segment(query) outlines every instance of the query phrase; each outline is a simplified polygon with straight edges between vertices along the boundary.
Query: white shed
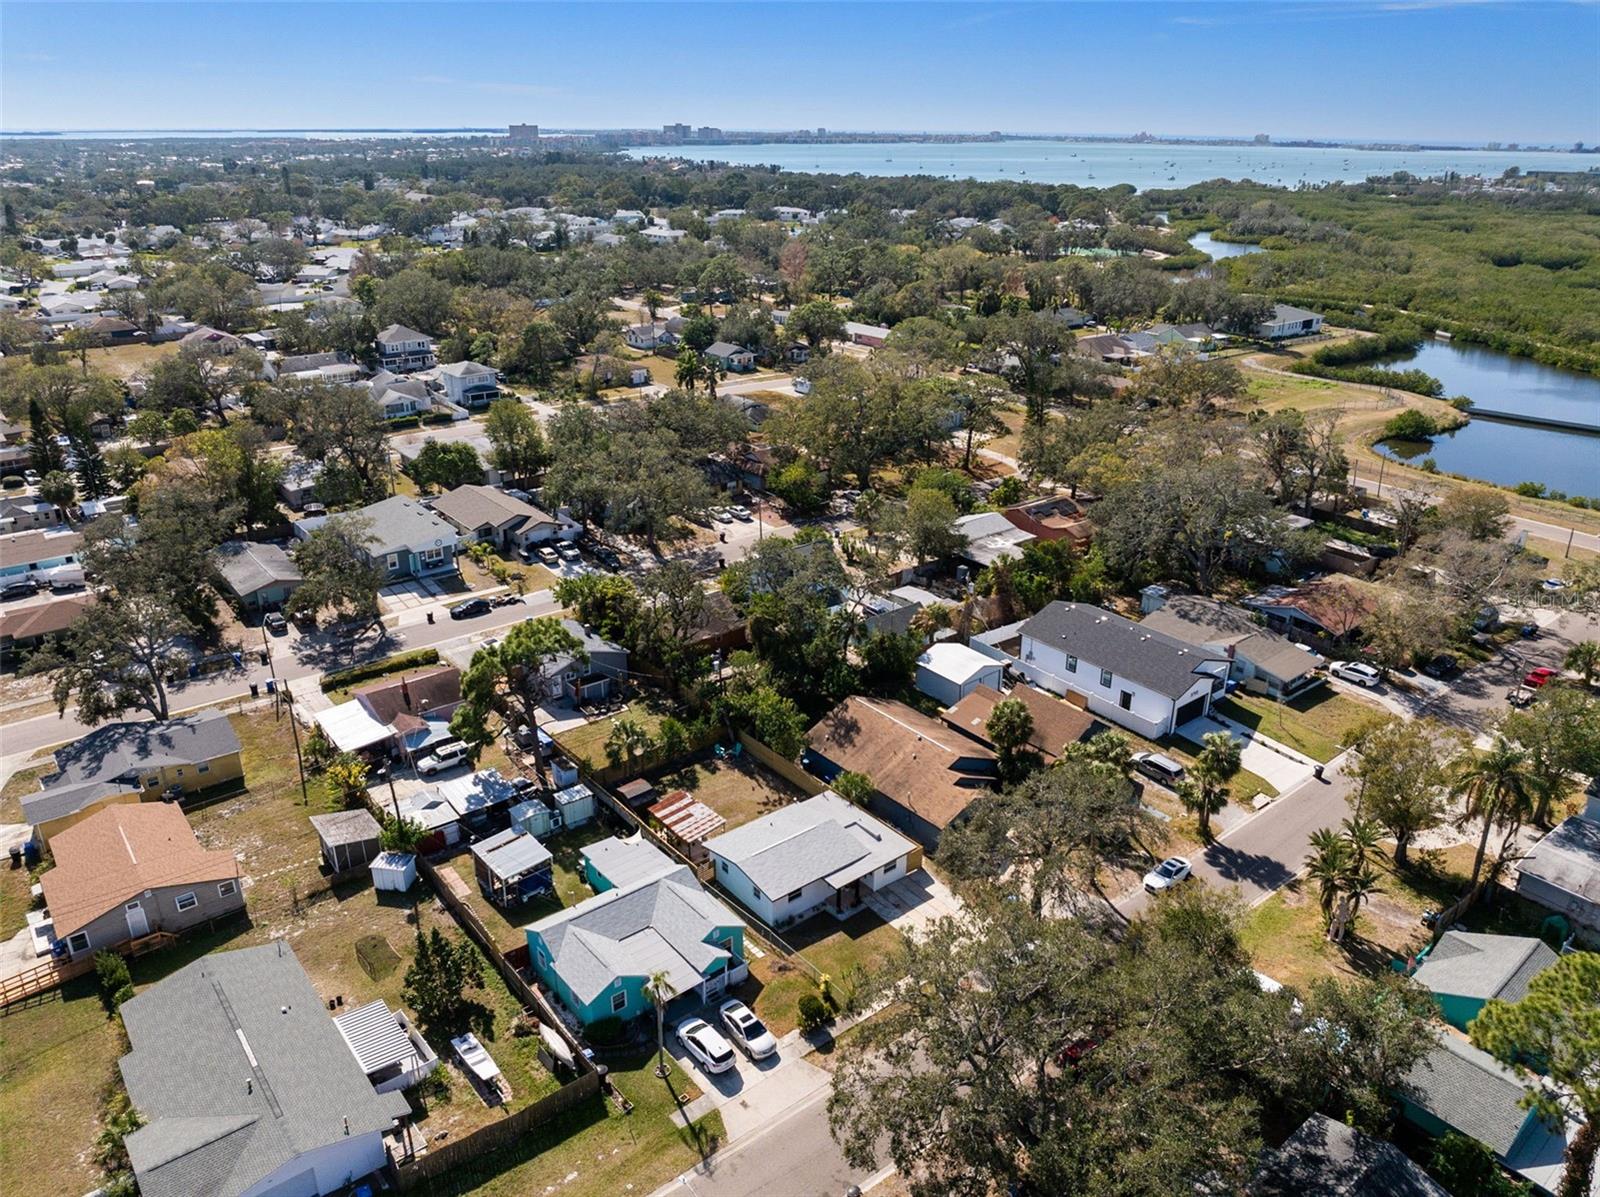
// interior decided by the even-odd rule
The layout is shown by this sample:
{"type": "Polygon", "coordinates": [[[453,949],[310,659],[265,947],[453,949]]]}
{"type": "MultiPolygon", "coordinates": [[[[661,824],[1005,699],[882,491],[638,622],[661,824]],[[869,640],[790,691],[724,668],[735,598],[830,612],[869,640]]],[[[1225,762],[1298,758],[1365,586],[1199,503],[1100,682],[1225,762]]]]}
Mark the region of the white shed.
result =
{"type": "Polygon", "coordinates": [[[412,854],[387,851],[374,858],[371,867],[371,873],[375,890],[408,891],[415,882],[417,874],[416,857],[412,854]]]}
{"type": "Polygon", "coordinates": [[[580,826],[594,819],[596,799],[587,785],[580,783],[558,792],[555,796],[555,808],[562,818],[562,826],[566,828],[580,826]]]}
{"type": "Polygon", "coordinates": [[[954,705],[981,684],[997,690],[1002,688],[1004,668],[1003,664],[967,646],[951,642],[940,642],[932,645],[918,658],[915,681],[918,691],[934,699],[946,707],[954,705]]]}
{"type": "Polygon", "coordinates": [[[552,808],[541,800],[535,799],[516,804],[510,811],[511,828],[523,834],[539,837],[547,836],[559,829],[552,808]]]}

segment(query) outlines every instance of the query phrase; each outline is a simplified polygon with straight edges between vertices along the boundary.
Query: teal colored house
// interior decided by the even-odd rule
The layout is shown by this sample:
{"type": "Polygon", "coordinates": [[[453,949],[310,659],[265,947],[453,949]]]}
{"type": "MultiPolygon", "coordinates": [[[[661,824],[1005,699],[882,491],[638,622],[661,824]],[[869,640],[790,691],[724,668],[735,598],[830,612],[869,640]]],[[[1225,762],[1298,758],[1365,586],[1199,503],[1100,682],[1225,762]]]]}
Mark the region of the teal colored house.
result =
{"type": "Polygon", "coordinates": [[[1558,956],[1540,939],[1449,931],[1431,949],[1412,974],[1413,980],[1431,991],[1446,1021],[1463,1032],[1491,998],[1514,1003],[1526,994],[1529,981],[1558,960],[1558,956]]]}
{"type": "Polygon", "coordinates": [[[643,989],[652,974],[665,973],[680,1003],[695,1006],[714,999],[747,977],[743,920],[702,888],[690,867],[676,864],[649,844],[612,839],[587,848],[582,872],[602,893],[525,928],[533,970],[539,979],[585,1026],[608,1017],[626,1021],[649,1014],[653,1008],[643,989]]]}

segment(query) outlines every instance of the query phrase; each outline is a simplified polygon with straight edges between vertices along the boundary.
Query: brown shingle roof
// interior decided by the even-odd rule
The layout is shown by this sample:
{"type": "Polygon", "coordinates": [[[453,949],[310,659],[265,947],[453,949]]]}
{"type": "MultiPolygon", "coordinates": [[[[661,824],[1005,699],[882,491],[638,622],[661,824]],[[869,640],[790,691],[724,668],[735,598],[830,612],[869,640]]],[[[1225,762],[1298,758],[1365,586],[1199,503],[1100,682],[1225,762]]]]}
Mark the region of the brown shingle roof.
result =
{"type": "Polygon", "coordinates": [[[993,752],[903,703],[852,696],[831,711],[807,733],[809,746],[842,768],[868,775],[882,794],[936,827],[947,827],[980,794],[991,787],[993,752]]]}
{"type": "Polygon", "coordinates": [[[944,723],[981,743],[992,747],[985,729],[989,716],[998,703],[1008,697],[1022,701],[1033,718],[1034,730],[1028,744],[1047,764],[1055,762],[1065,745],[1084,739],[1098,726],[1097,721],[1084,711],[1031,686],[1019,685],[1008,696],[988,686],[980,684],[952,707],[941,713],[944,723]]]}
{"type": "Polygon", "coordinates": [[[61,631],[70,626],[95,600],[93,594],[80,594],[63,597],[53,597],[49,602],[11,609],[0,612],[0,640],[24,640],[61,631]]]}
{"type": "Polygon", "coordinates": [[[461,672],[453,666],[445,666],[393,680],[383,682],[355,691],[353,696],[363,704],[378,722],[391,726],[401,714],[420,715],[421,711],[438,712],[448,710],[461,702],[461,672]]]}
{"type": "Polygon", "coordinates": [[[231,852],[206,850],[196,838],[177,805],[155,802],[111,805],[51,837],[50,847],[57,864],[40,878],[57,937],[64,939],[134,895],[158,888],[238,878],[238,864],[231,852]]]}

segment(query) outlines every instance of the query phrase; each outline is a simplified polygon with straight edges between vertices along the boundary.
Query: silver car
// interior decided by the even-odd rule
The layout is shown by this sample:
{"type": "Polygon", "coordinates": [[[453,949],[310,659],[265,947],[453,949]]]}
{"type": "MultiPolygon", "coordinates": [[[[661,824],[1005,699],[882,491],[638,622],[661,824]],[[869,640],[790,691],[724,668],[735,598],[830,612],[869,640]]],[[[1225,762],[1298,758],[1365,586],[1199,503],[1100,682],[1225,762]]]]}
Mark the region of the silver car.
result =
{"type": "Polygon", "coordinates": [[[752,1061],[765,1058],[776,1053],[779,1048],[776,1039],[749,1007],[737,999],[726,1001],[719,1009],[720,1018],[734,1044],[740,1047],[752,1061]]]}

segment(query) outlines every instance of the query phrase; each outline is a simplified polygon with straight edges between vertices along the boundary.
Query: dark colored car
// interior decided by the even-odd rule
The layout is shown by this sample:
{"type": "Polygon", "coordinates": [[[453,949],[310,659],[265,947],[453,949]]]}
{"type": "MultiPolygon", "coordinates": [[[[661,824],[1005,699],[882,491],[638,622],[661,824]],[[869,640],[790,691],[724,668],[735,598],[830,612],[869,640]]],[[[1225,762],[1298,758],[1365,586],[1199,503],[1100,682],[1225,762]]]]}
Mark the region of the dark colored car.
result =
{"type": "Polygon", "coordinates": [[[487,613],[491,610],[491,604],[486,598],[472,598],[449,608],[450,619],[456,620],[474,618],[487,613]]]}
{"type": "Polygon", "coordinates": [[[1422,669],[1423,674],[1435,679],[1443,679],[1454,675],[1460,669],[1456,658],[1448,654],[1442,654],[1432,658],[1422,669]]]}
{"type": "Polygon", "coordinates": [[[270,612],[263,618],[263,626],[274,635],[285,634],[288,628],[288,621],[280,612],[270,612]]]}
{"type": "Polygon", "coordinates": [[[590,553],[599,564],[607,570],[616,571],[622,569],[623,563],[619,555],[609,547],[602,545],[597,545],[590,549],[590,553]]]}
{"type": "Polygon", "coordinates": [[[39,584],[31,578],[24,578],[8,582],[0,587],[0,601],[32,596],[38,592],[39,584]]]}

